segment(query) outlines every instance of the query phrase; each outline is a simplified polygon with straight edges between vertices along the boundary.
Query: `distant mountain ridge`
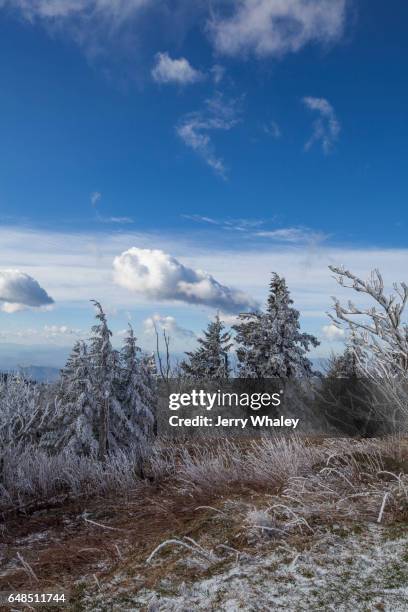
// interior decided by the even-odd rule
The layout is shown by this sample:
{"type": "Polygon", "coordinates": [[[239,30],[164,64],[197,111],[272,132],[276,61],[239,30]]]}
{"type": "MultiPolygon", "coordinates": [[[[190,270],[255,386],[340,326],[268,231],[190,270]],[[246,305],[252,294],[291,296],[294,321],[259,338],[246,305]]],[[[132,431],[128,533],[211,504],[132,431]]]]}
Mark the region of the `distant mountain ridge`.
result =
{"type": "Polygon", "coordinates": [[[39,383],[52,383],[58,380],[61,369],[50,366],[37,366],[31,365],[29,366],[20,366],[12,368],[5,369],[4,367],[2,370],[3,372],[12,373],[18,373],[25,377],[24,378],[35,381],[39,383]]]}

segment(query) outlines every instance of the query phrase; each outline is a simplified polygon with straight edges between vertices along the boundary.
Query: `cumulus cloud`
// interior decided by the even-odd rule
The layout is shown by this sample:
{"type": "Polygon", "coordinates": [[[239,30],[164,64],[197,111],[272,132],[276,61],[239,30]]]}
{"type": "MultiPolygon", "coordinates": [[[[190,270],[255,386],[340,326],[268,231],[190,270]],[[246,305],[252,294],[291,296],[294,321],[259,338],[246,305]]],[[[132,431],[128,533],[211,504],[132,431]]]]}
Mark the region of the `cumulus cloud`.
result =
{"type": "Polygon", "coordinates": [[[228,14],[214,15],[208,26],[209,33],[217,51],[230,56],[253,53],[257,56],[280,56],[298,51],[309,43],[330,43],[339,39],[343,33],[345,18],[346,0],[241,0],[232,4],[228,14]]]}
{"type": "Polygon", "coordinates": [[[144,249],[133,247],[114,259],[114,280],[119,285],[153,300],[160,301],[168,300],[219,308],[226,312],[239,312],[256,306],[255,302],[245,293],[221,284],[211,275],[201,270],[195,270],[185,266],[175,258],[160,250],[144,249]]]}
{"type": "Polygon", "coordinates": [[[307,108],[318,113],[318,117],[313,124],[313,132],[310,138],[305,145],[305,150],[309,150],[316,142],[320,143],[325,154],[328,154],[337,140],[341,129],[340,125],[333,107],[326,98],[304,97],[303,102],[307,108]]]}
{"type": "Polygon", "coordinates": [[[344,338],[345,334],[344,330],[337,326],[333,324],[331,324],[323,326],[322,331],[325,338],[330,341],[336,341],[340,340],[344,338]]]}
{"type": "Polygon", "coordinates": [[[5,270],[0,270],[0,299],[1,309],[7,313],[12,313],[27,307],[32,307],[36,308],[53,304],[54,301],[33,277],[14,269],[7,269],[5,270]]]}
{"type": "Polygon", "coordinates": [[[156,61],[151,73],[154,80],[159,83],[171,83],[183,85],[196,83],[204,78],[204,74],[192,67],[188,60],[184,57],[176,59],[172,59],[167,52],[163,53],[158,53],[156,56],[156,61]]]}
{"type": "Polygon", "coordinates": [[[181,327],[173,316],[164,316],[156,314],[144,320],[143,324],[145,333],[148,334],[154,334],[156,329],[163,329],[170,336],[174,336],[184,338],[194,338],[195,336],[194,332],[183,327],[181,327]]]}
{"type": "Polygon", "coordinates": [[[218,92],[213,98],[206,100],[204,109],[201,111],[190,113],[183,117],[176,128],[177,133],[184,143],[202,158],[216,173],[224,178],[226,177],[226,170],[224,162],[221,158],[216,155],[210,134],[212,131],[229,131],[239,123],[240,119],[240,99],[231,99],[227,100],[218,92]]]}

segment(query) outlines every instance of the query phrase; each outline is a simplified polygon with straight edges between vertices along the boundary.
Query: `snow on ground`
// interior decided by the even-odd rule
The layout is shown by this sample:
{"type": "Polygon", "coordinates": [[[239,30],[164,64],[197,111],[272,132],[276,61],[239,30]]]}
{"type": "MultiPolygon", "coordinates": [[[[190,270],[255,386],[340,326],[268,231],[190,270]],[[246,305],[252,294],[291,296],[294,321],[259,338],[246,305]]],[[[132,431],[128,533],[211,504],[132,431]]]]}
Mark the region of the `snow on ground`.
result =
{"type": "MultiPolygon", "coordinates": [[[[408,534],[406,528],[372,525],[348,530],[343,526],[335,526],[324,536],[317,540],[311,540],[310,545],[299,551],[285,543],[276,543],[274,550],[262,550],[254,557],[242,557],[240,561],[207,568],[205,576],[190,583],[180,582],[176,576],[169,575],[152,590],[141,587],[136,574],[131,588],[127,572],[116,575],[109,583],[101,584],[99,589],[86,590],[81,598],[82,606],[91,612],[144,610],[148,612],[235,611],[253,612],[275,610],[291,611],[334,610],[338,612],[379,610],[393,612],[408,610],[408,534]]],[[[172,554],[180,554],[180,564],[188,564],[193,561],[186,550],[184,554],[174,550],[172,554]]],[[[164,562],[159,553],[151,570],[164,562]]]]}

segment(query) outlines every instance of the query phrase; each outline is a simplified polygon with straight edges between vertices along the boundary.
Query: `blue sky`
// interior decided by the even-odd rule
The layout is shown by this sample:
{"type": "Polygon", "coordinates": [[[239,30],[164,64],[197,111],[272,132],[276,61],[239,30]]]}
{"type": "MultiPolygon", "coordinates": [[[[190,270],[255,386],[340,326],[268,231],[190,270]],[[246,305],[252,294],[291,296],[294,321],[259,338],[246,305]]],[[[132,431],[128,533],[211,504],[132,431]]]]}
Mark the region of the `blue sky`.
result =
{"type": "Polygon", "coordinates": [[[327,263],[343,263],[364,276],[377,265],[389,281],[403,280],[407,261],[406,226],[408,122],[406,3],[395,0],[390,8],[378,0],[254,0],[205,2],[134,0],[0,0],[0,134],[0,300],[7,304],[0,316],[2,344],[68,346],[89,328],[92,318],[89,298],[100,298],[108,309],[115,332],[121,332],[131,318],[143,346],[151,347],[150,317],[172,329],[174,350],[193,347],[194,337],[220,306],[229,318],[238,308],[264,301],[270,270],[285,275],[301,313],[303,326],[323,339],[317,354],[327,354],[343,338],[332,338],[326,329],[330,295],[338,292],[327,270],[327,263]],[[13,293],[17,283],[27,283],[27,277],[1,277],[1,270],[16,270],[38,282],[38,288],[28,287],[21,304],[13,293]],[[31,296],[42,289],[55,303],[37,303],[31,296]],[[143,282],[141,260],[150,269],[149,283],[143,282]],[[170,258],[176,258],[176,277],[170,258]],[[180,282],[193,285],[180,290],[180,282]],[[212,275],[210,281],[197,269],[212,275]]]}

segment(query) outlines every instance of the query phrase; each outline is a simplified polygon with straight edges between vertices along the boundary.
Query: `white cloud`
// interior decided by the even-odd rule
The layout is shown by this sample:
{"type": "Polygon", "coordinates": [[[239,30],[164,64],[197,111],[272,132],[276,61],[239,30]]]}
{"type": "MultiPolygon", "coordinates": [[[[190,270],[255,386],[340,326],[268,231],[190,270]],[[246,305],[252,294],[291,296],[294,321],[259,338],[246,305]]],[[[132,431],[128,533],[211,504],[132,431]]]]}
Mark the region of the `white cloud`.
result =
{"type": "Polygon", "coordinates": [[[41,24],[51,36],[69,36],[84,52],[89,61],[93,61],[102,57],[108,60],[119,53],[123,60],[131,53],[134,60],[140,48],[140,42],[143,35],[143,20],[150,7],[154,12],[158,4],[153,0],[0,0],[0,9],[5,8],[9,14],[16,13],[18,17],[22,18],[31,24],[41,24]]]}
{"type": "Polygon", "coordinates": [[[184,338],[194,338],[195,336],[194,332],[185,328],[181,327],[173,316],[165,316],[156,314],[144,320],[143,324],[145,333],[148,334],[154,334],[156,329],[165,330],[168,335],[184,338]]]}
{"type": "Polygon", "coordinates": [[[197,214],[183,214],[182,217],[199,223],[207,223],[211,225],[221,225],[221,222],[217,220],[210,217],[197,214]]]}
{"type": "Polygon", "coordinates": [[[232,326],[238,323],[239,323],[240,320],[238,316],[233,314],[231,315],[224,313],[220,312],[222,313],[219,313],[220,318],[223,323],[228,326],[232,326]]]}
{"type": "Polygon", "coordinates": [[[284,228],[273,230],[256,231],[254,235],[261,238],[268,238],[276,241],[301,244],[301,243],[314,244],[324,241],[327,237],[324,233],[304,228],[288,227],[290,228],[284,228]]]}
{"type": "Polygon", "coordinates": [[[217,85],[222,81],[225,75],[226,70],[225,67],[219,64],[215,64],[210,70],[214,83],[217,85]]]}
{"type": "Polygon", "coordinates": [[[217,93],[214,97],[206,101],[204,110],[187,114],[179,123],[176,129],[177,133],[184,143],[194,151],[219,175],[226,178],[226,169],[223,160],[216,155],[210,135],[212,131],[228,131],[235,127],[240,120],[240,100],[234,99],[226,100],[221,94],[217,93]]]}
{"type": "Polygon", "coordinates": [[[197,214],[188,215],[183,213],[182,217],[198,223],[202,223],[209,224],[213,226],[218,226],[221,230],[231,231],[246,232],[252,235],[256,236],[260,233],[253,233],[254,228],[261,226],[265,223],[265,220],[259,219],[230,218],[224,219],[214,219],[214,218],[197,214]]]}
{"type": "Polygon", "coordinates": [[[345,17],[346,0],[242,0],[230,4],[231,8],[229,14],[220,16],[215,14],[208,25],[210,36],[217,51],[230,56],[253,53],[257,56],[281,56],[285,54],[298,51],[309,43],[320,43],[325,44],[337,41],[343,33],[345,17]]]}
{"type": "Polygon", "coordinates": [[[26,309],[27,308],[24,304],[5,302],[1,303],[0,301],[1,307],[0,305],[0,310],[8,314],[19,312],[26,309]]]}
{"type": "Polygon", "coordinates": [[[320,114],[313,124],[313,132],[310,138],[305,145],[305,150],[309,150],[315,142],[320,142],[324,153],[328,154],[337,140],[341,129],[340,124],[336,116],[334,109],[327,99],[323,98],[308,97],[304,97],[303,102],[307,108],[320,114]]]}
{"type": "Polygon", "coordinates": [[[276,140],[280,138],[281,136],[281,130],[277,122],[272,120],[262,125],[263,131],[267,134],[271,136],[276,140]]]}
{"type": "Polygon", "coordinates": [[[98,203],[101,199],[102,195],[100,192],[95,191],[90,194],[90,198],[91,204],[93,207],[96,207],[98,203]]]}
{"type": "Polygon", "coordinates": [[[340,328],[333,324],[331,324],[323,326],[322,331],[324,335],[325,338],[330,341],[337,341],[343,338],[344,338],[345,334],[344,329],[340,328]]]}
{"type": "MultiPolygon", "coordinates": [[[[271,270],[284,275],[296,306],[300,310],[305,329],[318,336],[327,321],[326,312],[332,306],[331,296],[335,295],[343,300],[356,299],[358,306],[367,307],[370,302],[337,285],[328,268],[328,264],[339,265],[343,264],[361,278],[366,278],[374,267],[380,267],[388,290],[392,290],[392,281],[408,281],[406,265],[408,258],[408,249],[400,248],[357,247],[350,245],[336,246],[327,241],[309,248],[309,244],[265,239],[237,239],[237,233],[222,231],[222,235],[208,236],[199,228],[190,227],[188,233],[144,233],[133,231],[85,232],[71,233],[0,226],[0,260],[5,268],[20,268],[35,278],[52,296],[67,315],[60,323],[75,327],[89,328],[89,318],[79,324],[84,312],[89,312],[89,298],[99,299],[106,310],[122,312],[131,310],[135,328],[141,316],[145,318],[152,310],[152,299],[112,283],[112,261],[117,254],[127,250],[132,243],[147,249],[159,248],[172,254],[187,267],[197,270],[209,270],[221,285],[238,287],[261,304],[265,303],[271,270]]],[[[175,316],[178,322],[199,333],[206,323],[208,311],[191,307],[190,303],[180,302],[168,307],[166,314],[175,316]]],[[[325,356],[331,351],[326,339],[314,353],[325,356]]],[[[21,316],[25,329],[34,325],[31,313],[21,316]]],[[[0,329],[8,333],[13,317],[9,316],[0,329]]],[[[63,336],[61,342],[71,343],[72,337],[63,336]]],[[[153,308],[158,309],[159,301],[153,308]]]]}
{"type": "Polygon", "coordinates": [[[7,269],[5,270],[0,270],[0,299],[1,309],[7,313],[13,313],[28,307],[32,307],[36,308],[53,304],[54,301],[32,276],[15,269],[7,269]]]}
{"type": "Polygon", "coordinates": [[[97,220],[102,223],[124,224],[133,224],[134,220],[130,217],[125,216],[121,217],[117,217],[113,216],[109,217],[105,217],[98,215],[97,220]]]}
{"type": "Polygon", "coordinates": [[[49,21],[63,20],[73,18],[82,19],[89,24],[90,21],[101,20],[109,20],[113,23],[119,23],[131,17],[142,8],[152,3],[152,0],[1,0],[0,6],[3,6],[19,10],[25,19],[32,22],[36,19],[43,19],[49,21]]]}
{"type": "Polygon", "coordinates": [[[133,224],[134,220],[130,217],[126,216],[104,216],[99,214],[98,207],[100,202],[102,198],[102,193],[95,191],[90,194],[90,199],[92,207],[96,209],[96,221],[103,223],[128,224],[133,224]]]}
{"type": "MultiPolygon", "coordinates": [[[[132,60],[145,56],[144,50],[150,48],[152,41],[147,38],[153,26],[161,41],[173,42],[176,35],[180,41],[191,30],[205,30],[216,51],[229,55],[254,54],[258,56],[281,56],[290,52],[296,52],[309,43],[326,44],[336,42],[341,36],[344,29],[347,0],[237,0],[233,2],[218,0],[208,2],[184,0],[66,0],[0,0],[0,7],[14,13],[31,23],[41,23],[53,35],[68,35],[83,49],[89,59],[112,57],[116,51],[127,57],[132,53],[132,60]]],[[[222,77],[221,71],[216,69],[212,71],[214,82],[219,83],[222,77]]]]}
{"type": "Polygon", "coordinates": [[[66,325],[45,325],[44,328],[45,335],[48,337],[63,336],[81,335],[81,329],[74,329],[66,325]]]}
{"type": "Polygon", "coordinates": [[[204,74],[192,67],[188,60],[185,58],[172,59],[167,52],[163,53],[158,53],[156,56],[156,62],[151,73],[154,80],[159,83],[171,83],[183,85],[186,84],[192,84],[203,80],[204,74]]]}
{"type": "Polygon", "coordinates": [[[144,249],[133,247],[114,259],[114,280],[119,285],[153,300],[162,301],[168,300],[219,308],[227,312],[238,312],[255,306],[256,302],[243,292],[221,284],[211,275],[201,270],[196,270],[185,266],[175,258],[160,250],[144,249]]]}

